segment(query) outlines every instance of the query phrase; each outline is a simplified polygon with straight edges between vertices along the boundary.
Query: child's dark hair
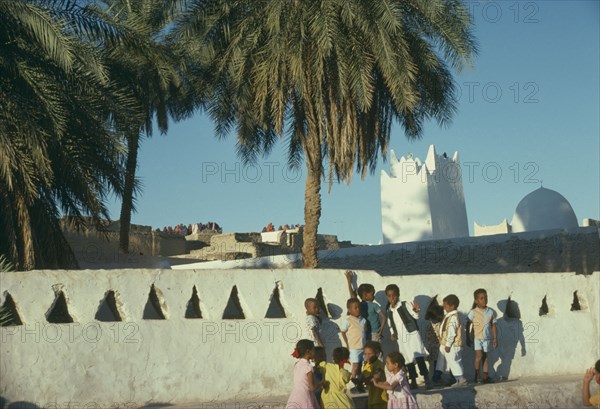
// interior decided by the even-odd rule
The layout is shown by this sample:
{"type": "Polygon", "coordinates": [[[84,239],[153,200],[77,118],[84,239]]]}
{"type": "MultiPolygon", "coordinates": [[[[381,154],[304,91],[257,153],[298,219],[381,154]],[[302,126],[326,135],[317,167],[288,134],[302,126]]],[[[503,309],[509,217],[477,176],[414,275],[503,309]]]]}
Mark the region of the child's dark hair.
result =
{"type": "Polygon", "coordinates": [[[379,342],[370,340],[372,341],[367,341],[364,347],[365,349],[368,348],[374,351],[377,356],[382,352],[381,344],[379,342]]]}
{"type": "Polygon", "coordinates": [[[304,303],[304,304],[306,310],[310,304],[314,303],[318,305],[318,300],[314,298],[307,298],[304,303]]]}
{"type": "Polygon", "coordinates": [[[314,348],[314,360],[317,361],[326,361],[326,353],[325,348],[318,346],[314,348]]]}
{"type": "Polygon", "coordinates": [[[395,284],[390,284],[386,286],[385,290],[386,294],[388,291],[393,291],[398,295],[400,294],[400,290],[398,286],[395,284]]]}
{"type": "Polygon", "coordinates": [[[360,305],[360,300],[358,298],[352,297],[354,298],[349,298],[347,301],[347,308],[349,308],[352,304],[356,304],[355,303],[360,305]]]}
{"type": "Polygon", "coordinates": [[[480,288],[474,291],[474,299],[476,299],[479,294],[486,294],[487,296],[487,291],[485,289],[481,288],[480,288]]]}
{"type": "Polygon", "coordinates": [[[442,300],[445,302],[449,305],[454,306],[452,307],[458,308],[459,304],[459,300],[457,296],[453,294],[451,294],[447,296],[442,300]]]}
{"type": "Polygon", "coordinates": [[[349,351],[347,348],[343,347],[338,347],[333,350],[333,361],[338,364],[343,361],[349,359],[349,351]]]}
{"type": "MultiPolygon", "coordinates": [[[[475,289],[473,296],[474,296],[474,300],[476,300],[479,294],[483,294],[487,295],[487,291],[485,289],[481,288],[476,290],[475,289]]],[[[472,309],[475,309],[477,306],[476,302],[473,302],[472,309]]]]}
{"type": "Polygon", "coordinates": [[[598,360],[595,364],[595,370],[597,374],[600,374],[600,360],[598,360]]]}
{"type": "Polygon", "coordinates": [[[442,321],[444,317],[444,310],[437,300],[437,295],[432,298],[432,299],[427,307],[425,315],[425,320],[431,321],[436,323],[442,321]]]}
{"type": "Polygon", "coordinates": [[[401,369],[405,366],[405,359],[403,355],[398,351],[391,351],[387,356],[391,361],[392,362],[398,364],[401,369]]]}
{"type": "Polygon", "coordinates": [[[373,285],[367,283],[363,283],[357,288],[357,292],[358,296],[362,299],[364,299],[364,295],[367,293],[375,293],[375,289],[373,285]]]}
{"type": "Polygon", "coordinates": [[[298,352],[299,358],[301,358],[305,356],[307,352],[315,348],[314,343],[313,341],[306,339],[302,339],[297,342],[296,347],[296,348],[298,352]]]}

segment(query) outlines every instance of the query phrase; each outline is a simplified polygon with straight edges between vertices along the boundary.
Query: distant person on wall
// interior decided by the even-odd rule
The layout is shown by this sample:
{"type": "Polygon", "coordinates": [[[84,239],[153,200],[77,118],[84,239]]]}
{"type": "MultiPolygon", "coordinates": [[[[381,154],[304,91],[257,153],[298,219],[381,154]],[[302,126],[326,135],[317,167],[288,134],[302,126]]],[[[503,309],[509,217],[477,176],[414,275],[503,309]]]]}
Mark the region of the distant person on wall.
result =
{"type": "Polygon", "coordinates": [[[394,284],[389,284],[385,290],[388,301],[387,313],[388,323],[393,341],[397,341],[400,351],[407,361],[407,367],[410,379],[410,386],[414,389],[418,387],[417,382],[417,377],[416,366],[418,366],[420,374],[424,377],[426,385],[430,387],[429,372],[425,360],[428,353],[424,346],[419,330],[417,322],[418,314],[420,310],[418,303],[414,302],[399,302],[400,290],[398,286],[394,284]]]}
{"type": "Polygon", "coordinates": [[[440,328],[440,348],[436,367],[436,371],[443,372],[448,369],[454,377],[454,382],[453,386],[464,386],[466,383],[463,376],[463,371],[461,351],[462,345],[462,328],[458,314],[459,299],[456,295],[450,294],[443,299],[443,307],[446,314],[440,328]]]}
{"type": "Polygon", "coordinates": [[[360,301],[356,298],[350,298],[347,302],[348,315],[342,321],[340,325],[340,332],[345,343],[350,352],[349,359],[352,365],[352,380],[356,386],[350,390],[354,393],[364,393],[365,390],[360,379],[361,369],[361,365],[363,360],[364,348],[366,341],[366,320],[360,316],[360,301]]]}
{"type": "Polygon", "coordinates": [[[322,388],[324,382],[316,383],[314,377],[313,367],[309,361],[313,358],[315,349],[313,341],[302,339],[297,343],[292,356],[298,359],[294,367],[293,376],[293,388],[285,407],[287,409],[296,409],[300,408],[311,409],[320,409],[320,405],[317,401],[314,393],[318,390],[322,388]]]}
{"type": "Polygon", "coordinates": [[[324,345],[320,335],[320,328],[321,320],[319,316],[319,305],[317,300],[313,298],[307,298],[304,303],[306,312],[306,338],[314,342],[318,346],[323,347],[324,345]]]}
{"type": "Polygon", "coordinates": [[[497,348],[496,311],[487,306],[488,300],[488,296],[485,289],[479,288],[474,293],[474,308],[468,313],[466,326],[467,346],[471,347],[473,345],[475,352],[475,383],[479,382],[480,366],[481,364],[483,371],[482,383],[488,383],[493,382],[488,373],[488,365],[487,354],[493,348],[497,348]]]}
{"type": "Polygon", "coordinates": [[[405,369],[405,359],[399,351],[394,351],[386,356],[386,367],[390,375],[387,380],[379,380],[381,372],[378,371],[373,378],[372,382],[377,388],[386,389],[388,396],[387,409],[418,409],[419,407],[416,400],[411,392],[404,369],[405,369]]]}
{"type": "MultiPolygon", "coordinates": [[[[346,393],[346,386],[350,380],[351,374],[345,367],[349,362],[349,349],[342,347],[338,347],[333,350],[333,359],[334,363],[328,363],[324,360],[318,363],[318,367],[323,373],[324,386],[321,395],[321,403],[323,409],[335,408],[336,409],[355,409],[354,403],[346,393]]],[[[315,358],[315,365],[317,368],[317,362],[315,358]]]]}
{"type": "Polygon", "coordinates": [[[583,405],[587,407],[591,406],[596,407],[600,409],[600,391],[591,396],[590,390],[590,386],[592,379],[595,379],[595,382],[600,385],[600,360],[595,362],[595,367],[587,369],[584,377],[582,391],[582,395],[583,405]]]}
{"type": "Polygon", "coordinates": [[[375,294],[375,287],[371,284],[363,283],[355,290],[352,283],[352,278],[354,274],[352,271],[346,271],[345,274],[347,281],[348,289],[350,296],[356,298],[358,296],[361,301],[360,307],[361,313],[361,317],[367,321],[367,340],[380,341],[385,323],[386,317],[379,304],[374,302],[375,294]]]}

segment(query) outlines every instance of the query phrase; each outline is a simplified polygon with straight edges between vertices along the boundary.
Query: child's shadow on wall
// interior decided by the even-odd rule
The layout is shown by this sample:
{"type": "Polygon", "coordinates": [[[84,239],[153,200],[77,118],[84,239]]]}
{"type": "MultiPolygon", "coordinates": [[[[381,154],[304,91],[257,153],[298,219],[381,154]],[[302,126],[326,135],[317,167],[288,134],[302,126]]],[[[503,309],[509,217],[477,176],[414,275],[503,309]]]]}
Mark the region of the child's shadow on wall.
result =
{"type": "Polygon", "coordinates": [[[331,303],[327,303],[327,315],[321,310],[320,314],[321,322],[321,329],[320,333],[325,346],[328,361],[332,362],[333,350],[338,347],[342,346],[342,344],[339,333],[340,333],[340,329],[337,323],[333,321],[341,318],[344,312],[344,310],[338,305],[331,303]]]}
{"type": "Polygon", "coordinates": [[[498,309],[503,313],[502,317],[498,318],[496,323],[498,344],[496,350],[491,353],[489,357],[489,367],[495,369],[495,375],[501,379],[508,379],[510,374],[512,363],[515,357],[518,344],[521,344],[520,356],[526,356],[526,345],[523,325],[521,319],[520,305],[509,297],[508,299],[500,300],[497,304],[498,309]]]}
{"type": "Polygon", "coordinates": [[[384,325],[384,329],[382,333],[382,338],[380,342],[384,356],[385,355],[392,351],[398,350],[398,346],[397,342],[391,340],[391,334],[389,328],[387,324],[387,314],[388,302],[387,297],[385,291],[381,290],[376,292],[375,296],[375,300],[381,307],[381,309],[385,316],[386,324],[384,325]]]}

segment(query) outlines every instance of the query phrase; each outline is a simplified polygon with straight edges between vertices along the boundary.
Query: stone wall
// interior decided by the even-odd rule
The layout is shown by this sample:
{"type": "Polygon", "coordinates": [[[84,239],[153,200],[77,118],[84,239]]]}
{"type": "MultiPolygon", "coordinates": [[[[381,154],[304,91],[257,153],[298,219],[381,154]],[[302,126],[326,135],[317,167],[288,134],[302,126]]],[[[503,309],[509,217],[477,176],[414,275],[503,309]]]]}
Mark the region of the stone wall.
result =
{"type": "Polygon", "coordinates": [[[170,256],[188,253],[184,236],[159,232],[154,232],[150,226],[132,225],[129,237],[129,244],[130,254],[120,254],[118,249],[119,243],[119,234],[120,222],[107,223],[105,232],[99,232],[93,229],[83,229],[77,230],[68,225],[67,221],[63,220],[62,225],[63,231],[67,240],[71,246],[82,268],[96,268],[100,265],[108,266],[117,265],[127,265],[127,259],[142,256],[170,256]]]}
{"type": "MultiPolygon", "coordinates": [[[[380,275],[444,274],[448,273],[461,274],[480,274],[518,272],[567,272],[572,271],[586,274],[600,270],[600,242],[597,227],[586,227],[573,229],[518,233],[443,240],[435,240],[372,246],[360,246],[319,252],[319,266],[323,268],[376,270],[380,275]]],[[[298,268],[302,266],[301,255],[292,255],[282,256],[272,255],[268,257],[224,262],[212,262],[182,266],[173,266],[173,268],[218,269],[249,268],[298,268]]]]}
{"type": "MultiPolygon", "coordinates": [[[[105,407],[117,404],[138,407],[151,402],[164,404],[278,396],[290,392],[294,360],[290,355],[297,340],[302,337],[305,315],[303,305],[305,299],[321,293],[326,309],[321,328],[329,358],[334,347],[341,345],[338,329],[348,296],[343,270],[237,270],[217,271],[171,270],[125,270],[71,271],[50,270],[0,274],[0,303],[14,304],[23,325],[0,327],[0,397],[9,402],[33,402],[43,407],[68,402],[81,408],[92,402],[105,407]]],[[[473,290],[480,287],[488,289],[490,306],[498,311],[499,348],[490,355],[493,376],[510,378],[582,373],[599,355],[600,271],[590,275],[524,273],[474,275],[442,274],[384,277],[372,271],[357,271],[357,283],[369,282],[377,288],[376,301],[385,306],[384,287],[393,282],[400,286],[402,299],[415,299],[424,307],[434,295],[456,294],[462,300],[459,310],[463,315],[470,308],[473,290]],[[513,303],[511,318],[504,314],[509,297],[513,303]],[[546,315],[539,316],[544,299],[548,309],[546,315]]],[[[464,360],[467,375],[472,375],[473,352],[466,350],[464,360]]],[[[383,347],[386,352],[392,349],[389,333],[385,331],[383,347]]]]}

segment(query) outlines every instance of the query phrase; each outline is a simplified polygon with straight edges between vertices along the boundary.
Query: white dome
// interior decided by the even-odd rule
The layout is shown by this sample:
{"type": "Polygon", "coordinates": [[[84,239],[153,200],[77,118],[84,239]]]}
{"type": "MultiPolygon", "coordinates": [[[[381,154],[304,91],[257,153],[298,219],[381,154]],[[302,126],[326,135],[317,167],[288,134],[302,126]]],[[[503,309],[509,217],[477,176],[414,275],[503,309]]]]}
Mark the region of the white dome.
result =
{"type": "Polygon", "coordinates": [[[577,218],[569,202],[560,194],[555,191],[541,187],[527,195],[519,202],[512,220],[512,232],[520,232],[540,230],[563,229],[578,227],[577,218]]]}

